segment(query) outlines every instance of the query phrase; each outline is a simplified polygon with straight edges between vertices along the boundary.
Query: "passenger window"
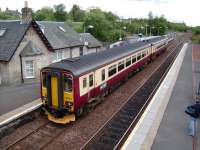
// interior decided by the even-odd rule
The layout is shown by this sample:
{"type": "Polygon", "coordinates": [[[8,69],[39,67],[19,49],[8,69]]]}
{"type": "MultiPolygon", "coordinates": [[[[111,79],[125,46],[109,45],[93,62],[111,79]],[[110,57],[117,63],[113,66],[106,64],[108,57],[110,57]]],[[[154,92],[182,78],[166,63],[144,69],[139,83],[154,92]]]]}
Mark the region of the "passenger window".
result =
{"type": "Polygon", "coordinates": [[[83,80],[83,88],[86,88],[87,84],[87,79],[85,77],[83,80]]]}
{"type": "Polygon", "coordinates": [[[130,66],[131,64],[131,57],[127,59],[126,60],[126,67],[130,66]]]}
{"type": "Polygon", "coordinates": [[[144,51],[142,54],[142,58],[146,56],[146,52],[144,51]]]}
{"type": "Polygon", "coordinates": [[[124,69],[125,65],[124,66],[124,61],[122,61],[118,63],[118,71],[120,71],[124,69]]]}
{"type": "Polygon", "coordinates": [[[101,78],[103,82],[105,79],[105,70],[104,68],[101,72],[101,78]]]}
{"type": "Polygon", "coordinates": [[[113,75],[117,72],[116,67],[116,65],[112,65],[114,66],[109,67],[108,75],[109,77],[113,75]]]}
{"type": "Polygon", "coordinates": [[[72,78],[68,76],[65,76],[64,79],[64,92],[72,92],[72,78]]]}
{"type": "Polygon", "coordinates": [[[141,54],[139,54],[141,53],[137,54],[137,61],[141,59],[141,54]]]}
{"type": "Polygon", "coordinates": [[[93,86],[93,75],[91,75],[93,74],[89,75],[89,85],[90,87],[93,86]]]}
{"type": "Polygon", "coordinates": [[[133,56],[132,59],[132,64],[136,62],[136,56],[133,56]]]}

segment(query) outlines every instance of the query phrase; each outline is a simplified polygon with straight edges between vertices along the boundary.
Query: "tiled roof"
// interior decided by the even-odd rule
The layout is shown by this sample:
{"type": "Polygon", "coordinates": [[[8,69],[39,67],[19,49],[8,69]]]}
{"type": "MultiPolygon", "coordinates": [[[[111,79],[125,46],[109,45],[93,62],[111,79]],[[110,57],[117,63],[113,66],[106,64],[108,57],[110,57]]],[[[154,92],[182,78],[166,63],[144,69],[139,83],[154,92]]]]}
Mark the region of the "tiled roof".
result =
{"type": "Polygon", "coordinates": [[[101,47],[102,45],[100,41],[99,41],[93,36],[89,33],[80,33],[81,40],[85,43],[89,44],[88,45],[87,44],[88,48],[92,48],[101,47]]]}
{"type": "Polygon", "coordinates": [[[45,36],[50,43],[53,48],[54,49],[58,49],[62,48],[71,47],[82,46],[83,44],[80,39],[79,34],[77,33],[70,27],[65,23],[63,22],[43,21],[37,21],[37,23],[45,36]]]}
{"type": "Polygon", "coordinates": [[[4,28],[5,29],[6,29],[5,33],[1,36],[0,37],[0,61],[9,61],[15,52],[20,42],[23,38],[24,35],[30,24],[30,23],[25,24],[21,24],[21,21],[17,20],[8,21],[0,20],[0,29],[4,28]]]}

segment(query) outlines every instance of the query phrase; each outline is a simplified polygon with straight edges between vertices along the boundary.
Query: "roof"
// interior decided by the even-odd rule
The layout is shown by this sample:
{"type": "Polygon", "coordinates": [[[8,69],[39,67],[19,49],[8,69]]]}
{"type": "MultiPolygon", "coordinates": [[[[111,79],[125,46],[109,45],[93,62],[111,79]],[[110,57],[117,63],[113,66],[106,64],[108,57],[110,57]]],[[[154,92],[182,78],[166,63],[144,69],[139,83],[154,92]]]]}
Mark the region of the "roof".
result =
{"type": "Polygon", "coordinates": [[[88,48],[92,48],[101,47],[102,45],[100,41],[99,41],[93,36],[89,33],[81,33],[79,34],[82,41],[83,42],[89,44],[87,46],[88,48]]]}
{"type": "Polygon", "coordinates": [[[26,56],[30,56],[41,55],[42,53],[43,52],[39,49],[41,48],[39,48],[31,41],[29,41],[26,45],[22,51],[20,55],[24,57],[26,56]]]}
{"type": "Polygon", "coordinates": [[[117,47],[113,48],[103,51],[82,56],[83,57],[72,59],[66,59],[60,62],[54,63],[50,65],[47,67],[45,68],[52,68],[61,69],[69,71],[75,75],[76,76],[83,74],[101,66],[109,63],[116,60],[126,56],[132,53],[140,50],[150,46],[150,45],[159,41],[165,39],[165,37],[160,37],[158,38],[152,39],[144,42],[140,41],[133,44],[130,44],[124,45],[121,47],[117,47]]]}
{"type": "Polygon", "coordinates": [[[84,46],[83,42],[81,42],[80,37],[81,36],[77,33],[70,27],[69,27],[66,23],[62,22],[38,21],[35,23],[34,19],[32,22],[22,24],[20,20],[0,20],[0,29],[6,30],[4,34],[2,31],[0,38],[0,61],[10,61],[10,60],[14,54],[30,25],[34,26],[36,25],[41,31],[45,31],[43,33],[38,31],[36,28],[37,32],[42,39],[44,43],[50,51],[50,47],[52,49],[61,49],[69,47],[84,46]]]}
{"type": "Polygon", "coordinates": [[[4,20],[0,20],[0,29],[3,28],[7,29],[6,30],[2,37],[1,35],[0,38],[0,61],[9,61],[15,52],[19,44],[23,38],[23,37],[27,30],[30,24],[30,23],[25,24],[21,24],[21,21],[17,20],[7,20],[9,21],[4,20]]]}
{"type": "Polygon", "coordinates": [[[83,46],[83,42],[81,42],[80,38],[78,33],[77,33],[70,27],[64,22],[60,22],[46,21],[36,21],[36,22],[39,26],[45,36],[50,43],[53,48],[54,49],[58,49],[70,47],[83,46]]]}

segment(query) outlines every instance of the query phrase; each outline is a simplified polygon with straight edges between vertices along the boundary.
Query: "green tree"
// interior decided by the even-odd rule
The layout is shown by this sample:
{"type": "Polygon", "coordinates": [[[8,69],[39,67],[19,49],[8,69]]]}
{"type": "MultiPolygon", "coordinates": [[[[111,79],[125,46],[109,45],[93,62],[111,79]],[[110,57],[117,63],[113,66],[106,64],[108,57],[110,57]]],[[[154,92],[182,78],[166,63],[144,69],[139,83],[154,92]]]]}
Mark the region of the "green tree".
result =
{"type": "Polygon", "coordinates": [[[46,20],[44,21],[49,21],[47,20],[51,21],[55,20],[53,8],[47,7],[45,7],[35,12],[35,17],[34,18],[39,21],[46,20]]]}
{"type": "Polygon", "coordinates": [[[55,9],[54,16],[56,21],[66,21],[68,17],[68,15],[66,11],[65,10],[65,5],[64,4],[60,4],[58,5],[54,5],[54,11],[55,9]]]}
{"type": "Polygon", "coordinates": [[[73,5],[73,6],[70,11],[69,14],[72,20],[76,22],[80,22],[84,21],[85,17],[85,11],[81,9],[78,5],[73,5]]]}

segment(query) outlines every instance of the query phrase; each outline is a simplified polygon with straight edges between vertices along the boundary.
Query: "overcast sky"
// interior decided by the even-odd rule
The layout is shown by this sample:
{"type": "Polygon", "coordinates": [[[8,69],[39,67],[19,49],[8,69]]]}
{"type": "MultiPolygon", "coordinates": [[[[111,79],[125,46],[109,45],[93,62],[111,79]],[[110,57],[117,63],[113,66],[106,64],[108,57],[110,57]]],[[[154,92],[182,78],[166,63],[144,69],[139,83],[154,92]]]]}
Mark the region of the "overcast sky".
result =
{"type": "MultiPolygon", "coordinates": [[[[99,7],[104,10],[109,11],[111,11],[122,17],[127,18],[131,17],[134,18],[142,17],[143,18],[148,16],[148,11],[152,11],[154,15],[159,15],[157,16],[163,15],[168,19],[171,21],[178,22],[184,22],[188,24],[186,25],[191,25],[193,26],[200,25],[200,14],[199,10],[200,4],[200,0],[28,0],[29,6],[35,10],[39,9],[43,7],[48,6],[52,7],[57,4],[61,3],[65,4],[67,12],[69,10],[70,10],[73,4],[77,4],[82,7],[80,8],[86,9],[92,7],[99,7]]],[[[0,6],[3,10],[7,7],[11,9],[16,9],[21,10],[21,9],[24,5],[24,0],[0,0],[0,6]]]]}

